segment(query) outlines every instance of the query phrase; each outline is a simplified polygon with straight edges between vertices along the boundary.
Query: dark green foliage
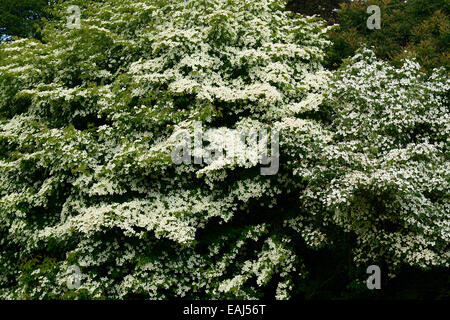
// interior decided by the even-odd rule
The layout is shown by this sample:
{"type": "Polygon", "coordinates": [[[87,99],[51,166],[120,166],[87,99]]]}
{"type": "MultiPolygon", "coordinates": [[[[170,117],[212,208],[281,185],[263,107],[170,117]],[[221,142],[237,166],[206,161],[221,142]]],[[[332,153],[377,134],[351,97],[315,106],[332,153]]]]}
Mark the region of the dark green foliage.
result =
{"type": "Polygon", "coordinates": [[[329,34],[334,46],[327,53],[326,66],[332,69],[336,69],[341,65],[343,60],[354,55],[357,49],[362,46],[373,47],[378,57],[392,62],[398,67],[402,59],[416,57],[425,71],[430,71],[434,68],[443,66],[448,69],[450,65],[449,58],[450,29],[449,10],[450,2],[446,0],[387,0],[325,1],[315,0],[311,1],[291,0],[288,4],[288,9],[299,13],[309,15],[318,14],[330,24],[336,23],[340,26],[329,34]],[[370,15],[366,11],[369,5],[378,5],[381,10],[381,30],[368,30],[366,23],[370,15]]]}
{"type": "Polygon", "coordinates": [[[40,23],[40,19],[44,17],[48,17],[48,13],[46,11],[46,7],[48,6],[49,2],[45,0],[0,0],[0,35],[5,35],[23,37],[39,37],[40,23]]]}
{"type": "Polygon", "coordinates": [[[351,3],[341,3],[338,18],[339,28],[330,34],[335,46],[328,53],[328,66],[334,68],[338,67],[344,59],[352,56],[360,46],[374,47],[377,56],[383,59],[392,61],[395,65],[399,66],[402,59],[409,57],[416,57],[424,70],[430,71],[434,68],[442,66],[449,68],[449,62],[450,24],[448,16],[449,12],[449,1],[443,0],[410,0],[406,2],[402,0],[371,0],[366,2],[362,1],[355,1],[351,3]],[[381,9],[381,30],[371,30],[367,28],[366,22],[370,14],[366,13],[367,7],[372,4],[378,5],[381,9]]]}
{"type": "Polygon", "coordinates": [[[287,9],[296,12],[303,14],[310,15],[320,15],[324,19],[331,23],[335,22],[336,16],[336,10],[343,1],[344,0],[289,0],[287,4],[287,9]]]}

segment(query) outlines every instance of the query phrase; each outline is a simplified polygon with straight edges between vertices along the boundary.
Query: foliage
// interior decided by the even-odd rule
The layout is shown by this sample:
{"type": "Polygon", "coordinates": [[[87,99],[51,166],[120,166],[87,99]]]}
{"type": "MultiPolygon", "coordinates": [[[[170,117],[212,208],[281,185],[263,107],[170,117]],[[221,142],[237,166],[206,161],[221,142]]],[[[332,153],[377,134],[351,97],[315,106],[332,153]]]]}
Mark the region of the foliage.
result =
{"type": "Polygon", "coordinates": [[[46,11],[49,1],[43,0],[0,0],[0,35],[5,34],[11,36],[25,37],[38,36],[40,27],[39,20],[44,17],[49,17],[46,11]]]}
{"type": "Polygon", "coordinates": [[[378,60],[370,50],[361,51],[335,76],[321,66],[330,43],[325,37],[329,29],[316,19],[284,12],[284,2],[276,0],[158,0],[112,0],[105,2],[73,1],[82,8],[81,29],[66,28],[66,4],[54,5],[55,20],[46,24],[42,32],[43,43],[29,38],[0,45],[0,297],[13,299],[134,298],[166,299],[170,298],[229,299],[310,297],[323,286],[315,267],[330,271],[349,288],[343,295],[362,292],[367,264],[379,264],[394,277],[402,267],[423,268],[448,268],[449,215],[448,108],[449,78],[443,69],[430,76],[421,73],[416,62],[407,60],[400,69],[378,60]],[[171,155],[177,133],[191,130],[199,120],[214,142],[226,141],[251,128],[267,128],[280,132],[280,171],[274,176],[261,176],[255,156],[239,154],[231,160],[215,159],[211,164],[173,164],[171,155]],[[67,288],[68,267],[78,265],[83,275],[80,289],[67,288]],[[342,267],[341,257],[349,257],[342,267]]]}
{"type": "Polygon", "coordinates": [[[306,15],[312,16],[313,15],[320,15],[320,17],[331,23],[336,21],[336,12],[339,7],[340,2],[341,4],[345,0],[289,0],[287,3],[287,9],[296,12],[306,15]]]}
{"type": "Polygon", "coordinates": [[[444,66],[448,70],[450,66],[449,53],[450,33],[449,2],[445,0],[373,0],[365,1],[359,0],[350,2],[342,2],[338,11],[337,22],[340,28],[331,33],[331,38],[334,43],[332,50],[327,53],[327,64],[331,67],[338,67],[343,59],[353,56],[356,50],[362,46],[374,47],[377,56],[385,60],[392,61],[397,67],[401,65],[404,58],[416,57],[425,71],[431,72],[433,68],[444,66]],[[378,5],[381,10],[381,29],[369,30],[365,23],[370,15],[366,13],[367,7],[373,4],[378,5]]]}

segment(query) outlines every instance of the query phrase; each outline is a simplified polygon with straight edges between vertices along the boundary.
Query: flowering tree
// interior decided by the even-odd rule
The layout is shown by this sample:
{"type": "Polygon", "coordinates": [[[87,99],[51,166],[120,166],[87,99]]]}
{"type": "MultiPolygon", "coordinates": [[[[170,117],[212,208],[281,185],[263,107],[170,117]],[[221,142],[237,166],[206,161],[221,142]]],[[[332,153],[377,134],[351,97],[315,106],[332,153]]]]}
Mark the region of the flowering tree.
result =
{"type": "Polygon", "coordinates": [[[397,265],[406,264],[423,266],[444,265],[448,236],[448,159],[445,152],[448,135],[448,81],[443,72],[426,79],[411,61],[398,70],[376,60],[369,52],[361,53],[352,64],[334,77],[321,66],[328,40],[324,37],[328,29],[314,18],[296,17],[283,10],[284,2],[275,0],[185,0],[112,1],[74,1],[81,9],[81,23],[66,25],[67,7],[60,3],[54,7],[57,19],[43,28],[43,43],[32,40],[21,40],[0,46],[0,295],[5,298],[211,298],[224,299],[272,297],[283,299],[302,291],[308,275],[307,256],[323,248],[339,249],[340,239],[349,233],[358,240],[350,250],[355,263],[387,263],[393,275],[397,265]],[[236,143],[233,156],[206,157],[207,148],[187,155],[204,161],[174,161],[173,152],[178,146],[177,136],[183,132],[194,145],[199,124],[213,147],[255,131],[279,132],[279,169],[269,175],[260,175],[262,153],[242,151],[236,143]],[[78,283],[66,283],[72,270],[81,270],[78,283]]]}
{"type": "Polygon", "coordinates": [[[284,231],[286,218],[294,215],[299,202],[279,207],[283,197],[297,197],[302,184],[292,178],[298,153],[314,158],[313,150],[328,141],[329,135],[314,120],[303,120],[295,115],[316,108],[315,98],[329,76],[321,67],[326,29],[312,18],[289,17],[280,1],[181,1],[116,1],[114,5],[80,3],[82,14],[80,28],[67,29],[64,25],[65,7],[61,7],[61,20],[47,26],[44,32],[45,45],[32,40],[20,40],[1,48],[0,109],[3,117],[1,129],[1,167],[2,293],[4,297],[52,298],[76,295],[90,297],[140,297],[154,298],[183,297],[242,298],[261,297],[264,286],[274,278],[277,298],[287,298],[293,280],[302,276],[302,265],[284,231]],[[283,168],[274,176],[262,176],[256,163],[244,155],[225,161],[219,159],[207,165],[174,164],[171,157],[176,132],[193,126],[198,120],[207,128],[217,128],[210,140],[219,139],[225,129],[242,131],[246,128],[274,128],[283,134],[282,146],[287,149],[283,168]],[[72,265],[80,266],[82,274],[79,290],[67,290],[67,268],[72,265]]]}

